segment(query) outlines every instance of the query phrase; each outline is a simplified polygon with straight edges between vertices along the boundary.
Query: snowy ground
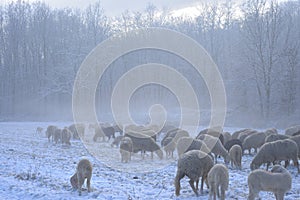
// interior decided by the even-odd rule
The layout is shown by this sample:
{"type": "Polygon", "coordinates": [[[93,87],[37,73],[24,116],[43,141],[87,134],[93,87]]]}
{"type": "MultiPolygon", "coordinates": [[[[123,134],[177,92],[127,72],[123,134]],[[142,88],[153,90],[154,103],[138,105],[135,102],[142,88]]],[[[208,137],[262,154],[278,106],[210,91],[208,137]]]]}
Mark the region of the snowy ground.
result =
{"type": "MultiPolygon", "coordinates": [[[[159,160],[157,156],[152,161],[149,156],[142,160],[139,154],[134,155],[132,162],[125,164],[120,162],[120,156],[116,148],[111,148],[109,143],[99,143],[93,148],[96,154],[100,152],[103,157],[101,161],[97,159],[88,152],[81,141],[71,140],[72,146],[70,147],[49,143],[47,139],[43,136],[36,136],[35,132],[37,125],[45,128],[50,124],[44,123],[0,123],[0,199],[114,199],[208,199],[208,190],[204,186],[204,194],[197,198],[190,188],[187,177],[181,180],[181,195],[177,198],[174,193],[174,187],[173,182],[176,170],[176,161],[171,159],[159,160]],[[76,165],[81,158],[88,158],[93,164],[93,174],[91,183],[93,191],[90,193],[84,191],[81,197],[70,187],[69,179],[75,171],[76,165]],[[146,173],[143,171],[151,171],[146,173]]],[[[230,184],[229,189],[226,193],[227,199],[246,199],[248,194],[247,177],[250,171],[249,166],[252,156],[243,156],[243,170],[241,171],[229,168],[230,178],[230,184]]],[[[300,176],[298,176],[295,167],[291,166],[287,169],[292,173],[293,179],[293,187],[291,191],[286,194],[286,200],[291,200],[300,199],[300,176]]],[[[259,196],[263,199],[274,199],[273,194],[266,192],[261,192],[259,196]]],[[[53,123],[61,127],[70,124],[58,123],[53,123]]],[[[234,132],[235,128],[224,130],[234,132]]],[[[87,138],[86,143],[92,145],[87,138]]]]}

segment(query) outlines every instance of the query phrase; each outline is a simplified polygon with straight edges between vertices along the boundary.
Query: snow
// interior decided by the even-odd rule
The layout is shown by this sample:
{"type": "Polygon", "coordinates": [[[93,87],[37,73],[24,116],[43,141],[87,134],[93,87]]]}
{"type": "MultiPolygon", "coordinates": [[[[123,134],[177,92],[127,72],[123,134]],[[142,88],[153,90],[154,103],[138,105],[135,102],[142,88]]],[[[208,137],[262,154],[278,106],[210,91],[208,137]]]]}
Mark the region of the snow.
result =
{"type": "MultiPolygon", "coordinates": [[[[165,159],[161,160],[155,155],[152,161],[149,154],[143,161],[139,154],[134,155],[132,161],[128,163],[121,163],[118,149],[110,147],[110,143],[103,142],[92,144],[87,138],[84,143],[89,147],[93,146],[92,150],[99,159],[97,159],[86,149],[84,144],[79,140],[71,140],[71,147],[59,144],[54,144],[47,139],[44,135],[36,135],[35,130],[39,125],[45,129],[50,123],[39,123],[35,122],[21,123],[12,122],[10,123],[0,123],[0,198],[5,199],[121,199],[208,199],[208,189],[204,185],[204,194],[197,198],[190,187],[187,178],[181,179],[181,196],[175,197],[173,181],[176,171],[176,159],[165,159]],[[93,173],[91,182],[92,192],[88,193],[85,189],[80,197],[77,191],[73,190],[69,182],[69,179],[75,171],[77,162],[83,158],[88,158],[93,164],[93,173]]],[[[229,166],[230,182],[229,189],[226,193],[226,199],[246,199],[248,194],[247,177],[250,171],[249,166],[253,157],[249,155],[245,155],[242,162],[243,168],[241,171],[233,169],[229,166]]],[[[292,165],[287,168],[292,173],[293,181],[293,189],[286,194],[285,199],[290,200],[300,199],[300,178],[297,174],[296,168],[292,165]]],[[[260,192],[261,199],[274,199],[273,194],[268,192],[260,192]]],[[[61,127],[71,123],[51,123],[61,127]]],[[[232,132],[239,128],[227,128],[224,130],[232,132]]]]}

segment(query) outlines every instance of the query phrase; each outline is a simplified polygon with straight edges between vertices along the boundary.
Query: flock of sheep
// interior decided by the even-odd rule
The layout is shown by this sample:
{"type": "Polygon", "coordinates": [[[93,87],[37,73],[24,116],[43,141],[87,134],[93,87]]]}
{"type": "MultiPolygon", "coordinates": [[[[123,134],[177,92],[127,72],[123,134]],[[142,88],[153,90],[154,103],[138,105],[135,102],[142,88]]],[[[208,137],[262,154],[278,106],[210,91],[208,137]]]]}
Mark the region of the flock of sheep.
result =
{"type": "MultiPolygon", "coordinates": [[[[242,168],[242,156],[246,153],[250,154],[255,153],[250,165],[251,172],[248,177],[248,182],[249,192],[248,199],[253,200],[257,197],[260,191],[269,191],[274,193],[276,200],[283,200],[285,193],[291,189],[292,185],[292,175],[285,169],[290,163],[291,159],[300,174],[298,160],[300,157],[300,125],[291,127],[285,130],[285,134],[278,134],[277,129],[269,129],[263,132],[259,132],[252,129],[245,129],[237,131],[231,134],[223,131],[221,127],[217,127],[203,130],[194,138],[186,131],[171,125],[166,125],[160,130],[158,126],[154,125],[136,126],[138,125],[130,125],[120,128],[116,125],[104,124],[91,124],[87,127],[94,132],[93,142],[98,142],[100,137],[102,142],[108,142],[113,137],[112,147],[118,147],[121,157],[121,162],[127,163],[131,161],[131,156],[135,153],[141,152],[141,159],[144,159],[146,152],[150,152],[152,160],[154,153],[162,160],[165,150],[165,158],[174,158],[174,152],[177,151],[177,170],[174,182],[176,196],[180,195],[180,180],[186,176],[190,179],[189,183],[196,196],[199,190],[198,184],[201,178],[200,192],[202,193],[204,182],[209,190],[209,199],[216,199],[217,195],[221,200],[225,200],[225,191],[228,190],[229,180],[229,175],[227,164],[231,163],[231,166],[241,170],[242,168]],[[217,160],[220,156],[224,159],[224,164],[217,164],[217,160]],[[262,164],[266,164],[266,170],[259,169],[262,164]],[[285,162],[284,168],[281,165],[281,161],[285,162]],[[272,164],[272,169],[268,172],[268,168],[272,164]],[[158,138],[161,138],[159,146],[158,138]],[[116,138],[117,131],[119,134],[116,138]]],[[[85,124],[74,124],[61,130],[55,126],[48,126],[46,133],[49,143],[51,138],[53,142],[71,145],[70,138],[78,139],[84,137],[85,129],[85,124]]],[[[84,159],[78,163],[76,173],[72,176],[70,180],[72,187],[79,190],[79,194],[81,194],[81,188],[86,178],[87,182],[88,191],[90,191],[90,182],[92,174],[92,165],[88,160],[84,159]]],[[[42,133],[42,128],[38,127],[37,132],[42,133]]]]}

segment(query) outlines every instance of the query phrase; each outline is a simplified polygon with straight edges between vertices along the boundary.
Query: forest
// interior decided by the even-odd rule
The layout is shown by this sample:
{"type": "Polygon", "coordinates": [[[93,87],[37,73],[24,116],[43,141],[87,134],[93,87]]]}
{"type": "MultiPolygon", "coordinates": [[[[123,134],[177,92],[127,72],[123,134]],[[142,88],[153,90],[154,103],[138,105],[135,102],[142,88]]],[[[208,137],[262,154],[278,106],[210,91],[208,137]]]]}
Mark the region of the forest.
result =
{"type": "MultiPolygon", "coordinates": [[[[282,2],[261,0],[249,0],[238,4],[229,0],[221,3],[201,3],[197,8],[199,12],[196,17],[182,16],[174,16],[167,8],[159,8],[152,4],[146,5],[144,11],[125,10],[120,16],[107,16],[100,1],[83,9],[61,8],[53,8],[42,2],[30,3],[21,0],[0,6],[0,121],[72,121],[72,96],[74,80],[78,69],[85,58],[93,48],[106,39],[118,33],[129,32],[139,28],[159,27],[174,30],[187,35],[192,38],[205,48],[219,68],[226,88],[227,104],[227,116],[225,124],[229,126],[275,127],[282,128],[299,123],[300,113],[300,1],[286,1],[282,2]]],[[[96,105],[102,120],[111,120],[110,111],[110,101],[112,89],[122,73],[137,65],[148,63],[162,63],[173,67],[186,76],[196,90],[201,103],[201,111],[205,113],[210,109],[209,95],[204,82],[193,81],[199,78],[184,60],[167,52],[146,49],[136,52],[132,52],[117,59],[99,82],[96,105]]],[[[160,92],[166,89],[156,85],[149,85],[137,92],[133,98],[135,105],[136,112],[145,112],[152,103],[159,102],[170,109],[178,107],[176,98],[167,92],[163,96],[160,92]],[[148,93],[150,98],[144,99],[144,93],[148,93]]]]}

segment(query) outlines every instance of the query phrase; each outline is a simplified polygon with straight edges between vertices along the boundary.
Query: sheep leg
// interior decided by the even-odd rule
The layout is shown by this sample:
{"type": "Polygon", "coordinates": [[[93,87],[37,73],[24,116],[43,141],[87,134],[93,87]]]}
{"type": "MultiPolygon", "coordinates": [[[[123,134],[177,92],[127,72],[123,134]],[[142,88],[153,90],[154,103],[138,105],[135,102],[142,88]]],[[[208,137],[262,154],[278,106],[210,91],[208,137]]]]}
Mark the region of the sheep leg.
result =
{"type": "Polygon", "coordinates": [[[221,200],[225,200],[225,191],[222,187],[221,190],[221,200]]]}
{"type": "Polygon", "coordinates": [[[178,170],[174,181],[175,188],[175,192],[176,196],[179,196],[180,192],[180,180],[185,176],[184,173],[182,173],[179,171],[178,170]]]}
{"type": "Polygon", "coordinates": [[[88,192],[92,191],[91,190],[90,183],[90,178],[87,178],[87,184],[88,192]]]}
{"type": "Polygon", "coordinates": [[[199,186],[199,179],[197,179],[196,182],[196,188],[197,192],[199,189],[198,184],[199,186]]]}
{"type": "Polygon", "coordinates": [[[294,166],[296,166],[298,170],[298,173],[300,173],[299,165],[298,160],[296,157],[294,160],[293,158],[293,162],[294,166]]]}
{"type": "Polygon", "coordinates": [[[189,182],[190,185],[196,195],[197,197],[198,195],[198,193],[196,189],[194,184],[194,180],[190,179],[189,182]]]}
{"type": "Polygon", "coordinates": [[[80,173],[77,173],[78,185],[79,194],[81,197],[81,194],[82,186],[84,182],[84,178],[80,175],[78,174],[80,173]]]}
{"type": "Polygon", "coordinates": [[[279,191],[280,192],[276,192],[274,193],[276,200],[284,200],[284,193],[283,193],[279,191]]]}

